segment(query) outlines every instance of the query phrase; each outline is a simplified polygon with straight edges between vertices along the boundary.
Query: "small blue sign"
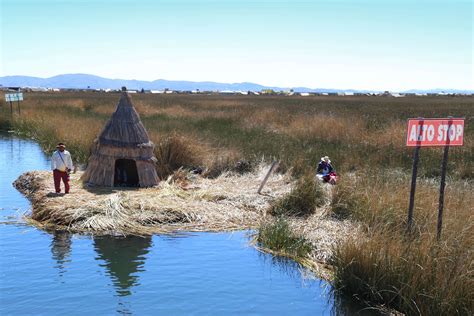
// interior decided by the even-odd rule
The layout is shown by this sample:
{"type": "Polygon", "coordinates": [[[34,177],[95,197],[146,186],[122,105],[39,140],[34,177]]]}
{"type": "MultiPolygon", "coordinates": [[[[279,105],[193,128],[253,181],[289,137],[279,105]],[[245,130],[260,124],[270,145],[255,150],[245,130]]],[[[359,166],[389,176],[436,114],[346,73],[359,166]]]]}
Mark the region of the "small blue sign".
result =
{"type": "Polygon", "coordinates": [[[5,94],[5,99],[7,102],[22,101],[23,101],[23,94],[21,93],[11,93],[9,94],[5,94]]]}

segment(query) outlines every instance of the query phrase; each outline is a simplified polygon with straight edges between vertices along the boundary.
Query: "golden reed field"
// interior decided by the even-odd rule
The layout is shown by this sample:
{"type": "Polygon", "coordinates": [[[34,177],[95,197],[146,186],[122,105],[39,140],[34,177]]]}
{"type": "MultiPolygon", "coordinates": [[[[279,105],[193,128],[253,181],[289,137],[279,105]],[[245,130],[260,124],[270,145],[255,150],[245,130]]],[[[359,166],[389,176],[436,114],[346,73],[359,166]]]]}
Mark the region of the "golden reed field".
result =
{"type": "MultiPolygon", "coordinates": [[[[304,97],[263,96],[176,95],[133,94],[133,101],[153,141],[158,143],[174,132],[190,141],[199,157],[205,161],[214,158],[217,150],[220,156],[251,160],[262,156],[282,159],[288,167],[297,164],[313,166],[323,154],[329,155],[341,172],[361,170],[368,166],[372,168],[384,167],[410,169],[412,150],[405,148],[406,119],[412,117],[442,117],[448,115],[466,117],[465,147],[451,149],[450,175],[471,179],[474,175],[469,165],[472,156],[474,128],[471,124],[474,110],[472,97],[418,97],[394,98],[372,97],[304,97]]],[[[50,150],[57,139],[67,140],[70,149],[75,153],[74,157],[80,162],[86,161],[91,143],[115,108],[119,98],[119,93],[78,92],[74,93],[25,93],[25,101],[21,103],[22,109],[21,119],[14,122],[16,128],[38,139],[46,150],[50,150]]],[[[437,148],[422,150],[420,167],[422,175],[435,176],[439,174],[440,152],[437,148]]],[[[2,100],[2,127],[8,126],[9,108],[2,100]]]]}
{"type": "MultiPolygon", "coordinates": [[[[332,258],[333,282],[337,289],[371,304],[393,308],[409,315],[469,315],[474,311],[474,229],[473,225],[474,191],[474,97],[322,97],[188,95],[180,94],[168,95],[134,94],[132,99],[153,142],[157,143],[158,172],[163,178],[180,168],[203,168],[206,176],[213,177],[226,170],[244,171],[242,165],[250,169],[262,160],[279,160],[281,172],[290,170],[296,179],[313,172],[321,156],[329,155],[341,179],[332,191],[329,215],[338,220],[359,223],[363,235],[337,245],[332,258]],[[414,231],[406,234],[406,219],[413,149],[405,148],[407,118],[444,116],[465,117],[465,146],[450,148],[443,231],[440,241],[436,241],[436,224],[440,168],[443,151],[439,148],[422,148],[420,153],[419,174],[415,206],[414,231]]],[[[21,116],[15,113],[11,119],[9,104],[1,103],[0,130],[11,130],[38,141],[46,152],[51,152],[59,141],[65,142],[76,162],[86,163],[92,142],[114,110],[120,95],[116,93],[82,92],[38,93],[24,92],[25,101],[21,103],[21,116]]],[[[300,184],[298,205],[304,204],[309,192],[300,184]]]]}

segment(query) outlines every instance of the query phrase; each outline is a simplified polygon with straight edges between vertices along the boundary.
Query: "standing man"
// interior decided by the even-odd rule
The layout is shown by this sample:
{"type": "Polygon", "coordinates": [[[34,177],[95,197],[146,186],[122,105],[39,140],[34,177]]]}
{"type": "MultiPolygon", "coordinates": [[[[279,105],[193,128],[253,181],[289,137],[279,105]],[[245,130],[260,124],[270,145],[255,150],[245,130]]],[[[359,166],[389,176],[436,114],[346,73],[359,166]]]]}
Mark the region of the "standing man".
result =
{"type": "Polygon", "coordinates": [[[56,193],[61,193],[60,182],[62,178],[65,188],[65,194],[69,193],[69,174],[73,167],[71,156],[69,152],[65,150],[65,143],[60,143],[56,146],[57,150],[53,154],[51,160],[51,168],[53,171],[54,184],[56,193]]]}

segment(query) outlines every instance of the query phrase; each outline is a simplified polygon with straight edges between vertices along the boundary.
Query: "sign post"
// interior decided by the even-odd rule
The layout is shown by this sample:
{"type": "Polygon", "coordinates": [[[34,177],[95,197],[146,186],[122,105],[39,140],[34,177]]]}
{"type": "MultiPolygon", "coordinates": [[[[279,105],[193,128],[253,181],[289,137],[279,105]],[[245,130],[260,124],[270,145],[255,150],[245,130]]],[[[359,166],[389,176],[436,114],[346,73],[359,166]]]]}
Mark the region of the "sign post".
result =
{"type": "Polygon", "coordinates": [[[23,93],[19,92],[20,93],[13,93],[5,94],[5,100],[10,103],[11,116],[13,116],[13,102],[16,101],[17,101],[18,108],[18,112],[19,116],[21,114],[20,109],[20,101],[23,101],[23,93]]]}
{"type": "MultiPolygon", "coordinates": [[[[416,186],[417,172],[419,157],[420,146],[417,142],[417,144],[414,150],[413,160],[411,185],[409,203],[408,213],[407,226],[407,230],[410,232],[412,228],[413,216],[413,212],[415,196],[416,186]]],[[[420,126],[423,126],[423,119],[419,117],[420,126]]]]}
{"type": "Polygon", "coordinates": [[[408,212],[407,227],[407,231],[411,231],[412,227],[413,217],[413,212],[415,196],[416,185],[417,171],[417,165],[418,165],[420,146],[416,146],[414,152],[413,161],[412,172],[412,176],[410,193],[409,204],[408,212]]]}
{"type": "Polygon", "coordinates": [[[444,146],[444,150],[441,173],[441,177],[438,212],[437,233],[438,241],[441,235],[443,210],[444,206],[444,197],[445,181],[448,157],[449,149],[450,146],[462,146],[464,134],[464,118],[455,119],[451,117],[447,118],[433,119],[423,119],[421,118],[408,120],[407,139],[406,146],[411,147],[415,147],[410,197],[408,213],[408,230],[411,230],[413,218],[414,197],[416,182],[417,164],[420,147],[444,146]]]}
{"type": "MultiPolygon", "coordinates": [[[[444,199],[445,181],[447,165],[449,149],[450,139],[451,138],[447,137],[446,144],[444,148],[443,161],[442,160],[441,172],[441,176],[439,196],[438,218],[437,223],[437,239],[439,240],[441,236],[442,224],[442,219],[444,204],[444,199]]],[[[448,132],[451,127],[452,123],[452,117],[449,117],[450,119],[448,123],[448,132]]]]}

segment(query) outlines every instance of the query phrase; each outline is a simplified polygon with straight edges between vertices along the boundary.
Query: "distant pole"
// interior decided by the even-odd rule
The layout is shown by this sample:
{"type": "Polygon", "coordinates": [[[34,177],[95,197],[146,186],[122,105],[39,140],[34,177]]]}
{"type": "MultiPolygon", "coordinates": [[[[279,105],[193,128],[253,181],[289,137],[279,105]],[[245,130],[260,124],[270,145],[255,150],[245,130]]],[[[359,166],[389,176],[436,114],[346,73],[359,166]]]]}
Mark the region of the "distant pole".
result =
{"type": "Polygon", "coordinates": [[[18,106],[18,114],[20,115],[21,114],[20,111],[20,101],[18,98],[17,102],[18,106]]]}
{"type": "Polygon", "coordinates": [[[10,100],[9,102],[10,104],[11,116],[13,116],[13,110],[12,101],[10,100]]]}
{"type": "Polygon", "coordinates": [[[444,203],[445,180],[446,176],[447,165],[449,150],[450,139],[449,134],[450,128],[452,125],[452,117],[449,117],[447,133],[446,138],[446,144],[444,150],[443,159],[441,169],[441,178],[439,196],[438,220],[437,223],[437,240],[440,240],[442,228],[442,222],[444,203]]]}
{"type": "Polygon", "coordinates": [[[277,164],[277,161],[273,161],[271,166],[265,177],[262,182],[257,192],[259,195],[261,192],[261,191],[268,180],[269,177],[272,172],[277,164]]]}

